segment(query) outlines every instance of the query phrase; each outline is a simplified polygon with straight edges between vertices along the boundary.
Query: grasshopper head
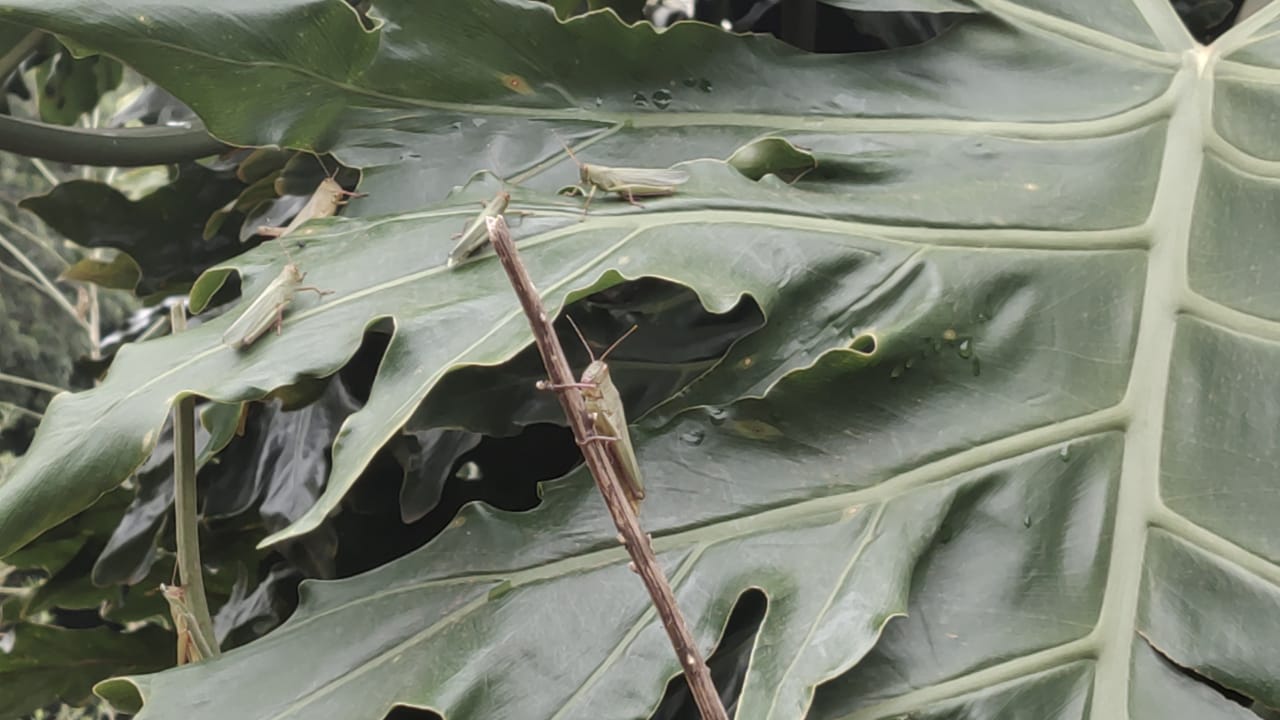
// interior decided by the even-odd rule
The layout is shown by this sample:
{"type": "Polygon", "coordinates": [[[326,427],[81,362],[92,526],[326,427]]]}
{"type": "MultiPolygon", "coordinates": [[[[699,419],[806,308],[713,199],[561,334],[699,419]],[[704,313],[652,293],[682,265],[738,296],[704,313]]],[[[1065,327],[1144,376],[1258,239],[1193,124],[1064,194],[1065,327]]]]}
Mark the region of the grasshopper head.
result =
{"type": "Polygon", "coordinates": [[[580,382],[585,385],[597,386],[582,389],[583,394],[587,396],[594,396],[601,395],[598,386],[610,382],[609,369],[607,363],[602,360],[595,360],[589,364],[582,374],[580,382]]]}
{"type": "Polygon", "coordinates": [[[289,280],[295,283],[300,283],[304,280],[305,275],[296,264],[289,262],[284,269],[288,274],[289,280]]]}
{"type": "Polygon", "coordinates": [[[580,165],[580,181],[584,183],[589,183],[594,170],[593,166],[584,163],[580,165]]]}

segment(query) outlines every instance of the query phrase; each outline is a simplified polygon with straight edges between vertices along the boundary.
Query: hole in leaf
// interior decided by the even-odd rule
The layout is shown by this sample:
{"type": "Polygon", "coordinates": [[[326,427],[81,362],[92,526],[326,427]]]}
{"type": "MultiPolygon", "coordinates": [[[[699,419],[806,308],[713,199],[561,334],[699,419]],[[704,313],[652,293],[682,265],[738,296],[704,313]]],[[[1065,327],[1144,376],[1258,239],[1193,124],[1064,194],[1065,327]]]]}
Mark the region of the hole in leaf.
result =
{"type": "MultiPolygon", "coordinates": [[[[753,588],[740,595],[727,621],[724,633],[714,652],[706,659],[715,685],[730,717],[734,717],[757,633],[764,618],[768,603],[765,593],[753,588]]],[[[700,716],[683,674],[679,674],[669,682],[662,702],[651,720],[699,720],[700,716]]]]}
{"type": "Polygon", "coordinates": [[[480,501],[506,511],[522,511],[531,509],[539,503],[537,484],[564,475],[580,462],[581,458],[568,428],[544,423],[527,426],[519,435],[503,438],[486,437],[472,450],[458,457],[454,467],[459,467],[465,463],[475,463],[479,476],[472,478],[451,476],[444,486],[439,503],[422,520],[439,526],[437,532],[450,522],[458,510],[467,502],[480,501]]]}
{"type": "Polygon", "coordinates": [[[445,720],[442,716],[429,710],[400,705],[396,705],[384,716],[383,720],[445,720]]]}
{"type": "Polygon", "coordinates": [[[339,375],[349,391],[362,404],[367,401],[381,361],[390,341],[392,329],[388,323],[386,327],[379,325],[365,332],[360,346],[347,363],[339,370],[339,375]]]}
{"type": "MultiPolygon", "coordinates": [[[[849,10],[812,0],[732,0],[724,18],[713,16],[720,11],[718,7],[700,8],[698,19],[718,24],[727,18],[735,32],[769,33],[798,48],[818,53],[841,53],[870,52],[922,44],[945,32],[971,13],[959,12],[884,12],[849,10]]],[[[963,5],[957,2],[956,9],[963,9],[963,5]]]]}
{"type": "Polygon", "coordinates": [[[539,503],[537,483],[564,475],[582,460],[569,428],[540,423],[525,428],[519,435],[503,438],[486,437],[477,445],[455,459],[433,507],[412,523],[403,523],[403,460],[397,463],[391,452],[382,451],[353,487],[344,503],[344,511],[332,520],[340,538],[360,538],[359,542],[339,544],[336,562],[338,576],[346,576],[379,566],[422,546],[446,529],[464,505],[476,501],[507,511],[530,510],[539,503]],[[476,463],[479,477],[456,476],[456,469],[467,463],[476,463]]]}
{"type": "Polygon", "coordinates": [[[865,355],[873,355],[877,349],[877,340],[875,335],[871,333],[863,333],[854,337],[850,345],[850,349],[865,355]]]}
{"type": "Polygon", "coordinates": [[[1171,0],[1171,4],[1192,36],[1202,44],[1209,44],[1239,21],[1244,0],[1171,0]]]}
{"type": "MultiPolygon", "coordinates": [[[[652,278],[640,278],[596,292],[570,305],[567,311],[597,354],[635,325],[639,329],[616,349],[609,360],[612,378],[625,401],[628,419],[634,423],[645,412],[676,394],[716,365],[734,343],[764,326],[763,315],[755,302],[747,298],[723,314],[708,313],[688,287],[652,278]]],[[[554,394],[536,389],[534,384],[547,376],[540,357],[531,343],[505,364],[494,367],[466,366],[447,373],[414,416],[428,426],[465,428],[492,436],[512,436],[527,426],[541,422],[565,425],[564,415],[554,394]]],[[[555,326],[572,371],[580,374],[589,361],[585,349],[563,316],[555,326]]]]}

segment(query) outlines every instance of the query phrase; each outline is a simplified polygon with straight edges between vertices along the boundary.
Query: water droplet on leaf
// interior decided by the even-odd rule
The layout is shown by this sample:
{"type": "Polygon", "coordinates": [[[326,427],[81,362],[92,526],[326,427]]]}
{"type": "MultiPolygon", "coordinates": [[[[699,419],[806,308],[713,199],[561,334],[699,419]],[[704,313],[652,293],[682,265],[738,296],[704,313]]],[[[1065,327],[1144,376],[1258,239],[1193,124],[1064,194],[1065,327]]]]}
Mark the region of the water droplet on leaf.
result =
{"type": "Polygon", "coordinates": [[[661,89],[654,92],[652,96],[653,104],[659,109],[665,109],[671,104],[673,97],[669,90],[661,89]]]}
{"type": "Polygon", "coordinates": [[[701,444],[705,437],[705,432],[699,429],[695,429],[686,432],[681,435],[681,440],[690,445],[696,446],[701,444]]]}
{"type": "Polygon", "coordinates": [[[972,344],[971,339],[966,339],[961,341],[957,349],[957,354],[962,358],[967,359],[973,356],[972,344]]]}
{"type": "Polygon", "coordinates": [[[648,107],[648,100],[644,94],[638,91],[633,94],[633,104],[637,107],[648,107]]]}
{"type": "Polygon", "coordinates": [[[1070,444],[1066,444],[1060,449],[1058,454],[1060,459],[1064,462],[1069,462],[1070,458],[1070,444]]]}

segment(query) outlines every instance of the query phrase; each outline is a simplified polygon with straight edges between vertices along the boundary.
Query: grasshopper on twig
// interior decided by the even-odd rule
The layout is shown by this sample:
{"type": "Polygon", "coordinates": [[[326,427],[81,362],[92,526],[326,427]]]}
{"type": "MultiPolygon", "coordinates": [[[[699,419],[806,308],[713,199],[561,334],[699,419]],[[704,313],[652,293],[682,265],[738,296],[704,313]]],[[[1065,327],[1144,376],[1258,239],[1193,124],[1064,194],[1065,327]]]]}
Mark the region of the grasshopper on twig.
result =
{"type": "Polygon", "coordinates": [[[169,606],[177,639],[177,666],[200,661],[212,655],[212,651],[203,641],[197,628],[197,621],[188,603],[185,588],[179,585],[168,585],[161,583],[160,589],[169,606]]]}
{"type": "Polygon", "coordinates": [[[556,385],[544,380],[537,383],[540,389],[560,390],[571,387],[580,389],[584,399],[594,435],[583,440],[587,442],[605,442],[612,465],[634,511],[638,512],[639,506],[645,495],[643,480],[628,430],[624,406],[618,389],[612,381],[606,359],[609,354],[638,327],[634,326],[609,346],[599,358],[595,357],[583,335],[571,318],[567,318],[592,359],[576,384],[556,385]]]}

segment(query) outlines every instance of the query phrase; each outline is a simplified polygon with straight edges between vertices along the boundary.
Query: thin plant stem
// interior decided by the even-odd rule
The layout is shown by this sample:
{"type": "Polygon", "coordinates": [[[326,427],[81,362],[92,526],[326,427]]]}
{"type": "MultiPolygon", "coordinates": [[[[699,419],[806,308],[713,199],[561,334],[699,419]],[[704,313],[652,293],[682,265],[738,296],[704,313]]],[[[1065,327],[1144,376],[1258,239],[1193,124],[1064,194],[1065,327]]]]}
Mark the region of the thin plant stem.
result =
{"type": "MultiPolygon", "coordinates": [[[[30,242],[39,247],[52,257],[63,269],[70,264],[52,248],[47,238],[42,237],[1,214],[0,215],[0,224],[1,224],[26,238],[30,242]]],[[[20,209],[17,205],[11,201],[7,201],[16,208],[20,209]]]]}
{"type": "Polygon", "coordinates": [[[10,266],[0,261],[0,271],[11,276],[20,281],[30,285],[42,293],[48,293],[46,288],[33,278],[17,269],[10,266]]]}
{"type": "Polygon", "coordinates": [[[86,331],[91,332],[89,324],[77,313],[75,309],[36,265],[29,260],[25,255],[2,234],[0,234],[0,245],[17,259],[27,270],[33,276],[48,290],[51,298],[55,299],[58,305],[70,315],[86,331]]]}
{"type": "Polygon", "coordinates": [[[651,537],[644,532],[607,452],[600,443],[590,441],[594,434],[590,424],[584,399],[571,372],[563,350],[542,305],[540,297],[519,257],[503,215],[486,218],[490,241],[526,315],[534,336],[535,342],[551,381],[551,387],[560,388],[557,394],[590,470],[631,560],[630,568],[640,576],[666,631],[703,720],[728,720],[728,716],[698,647],[678,606],[673,592],[653,552],[651,537]]]}
{"type": "MultiPolygon", "coordinates": [[[[192,630],[196,644],[204,658],[217,657],[220,652],[214,631],[204,587],[198,535],[195,448],[195,398],[186,394],[177,401],[173,416],[175,493],[174,500],[177,560],[179,578],[196,623],[192,630]]],[[[186,329],[185,305],[179,302],[170,308],[170,323],[175,334],[186,329]]]]}
{"type": "Polygon", "coordinates": [[[28,158],[33,166],[44,179],[52,185],[56,186],[61,183],[57,177],[41,159],[33,157],[28,158]]]}
{"type": "Polygon", "coordinates": [[[67,389],[43,382],[22,377],[0,372],[0,382],[7,382],[12,384],[39,390],[55,394],[63,392],[67,392],[67,389]]]}
{"type": "Polygon", "coordinates": [[[151,338],[158,334],[163,327],[169,322],[168,318],[160,317],[143,331],[133,342],[139,343],[151,338]]]}
{"type": "Polygon", "coordinates": [[[0,402],[0,410],[4,410],[16,412],[16,413],[26,415],[38,421],[42,420],[44,416],[42,413],[30,410],[15,404],[7,402],[0,402]]]}
{"type": "Polygon", "coordinates": [[[88,314],[88,329],[91,348],[91,359],[100,360],[102,356],[101,351],[101,327],[99,289],[96,284],[88,283],[88,292],[89,305],[88,314]]]}

